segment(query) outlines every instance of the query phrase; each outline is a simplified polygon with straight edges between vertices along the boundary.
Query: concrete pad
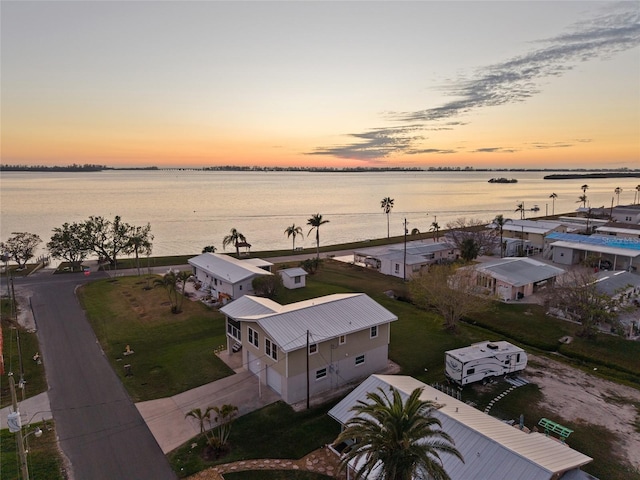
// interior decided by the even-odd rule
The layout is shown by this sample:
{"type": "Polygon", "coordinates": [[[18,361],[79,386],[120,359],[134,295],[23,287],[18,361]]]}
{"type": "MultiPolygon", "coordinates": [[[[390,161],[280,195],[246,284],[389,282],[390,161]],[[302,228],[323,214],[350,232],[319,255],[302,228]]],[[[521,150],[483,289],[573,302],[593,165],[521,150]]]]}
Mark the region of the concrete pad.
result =
{"type": "Polygon", "coordinates": [[[244,371],[239,373],[176,395],[168,398],[137,403],[136,406],[155,438],[164,453],[168,453],[196,436],[200,433],[198,421],[186,416],[189,411],[199,408],[203,411],[212,406],[221,406],[225,404],[237,405],[239,416],[246,414],[280,400],[279,396],[264,384],[259,386],[257,377],[250,372],[244,371]]]}
{"type": "MultiPolygon", "coordinates": [[[[43,420],[49,420],[53,418],[47,391],[35,396],[28,398],[23,401],[18,402],[18,411],[20,415],[23,427],[30,423],[37,423],[43,420]]],[[[11,406],[0,409],[0,428],[7,428],[7,415],[11,412],[13,412],[13,408],[11,406]]]]}

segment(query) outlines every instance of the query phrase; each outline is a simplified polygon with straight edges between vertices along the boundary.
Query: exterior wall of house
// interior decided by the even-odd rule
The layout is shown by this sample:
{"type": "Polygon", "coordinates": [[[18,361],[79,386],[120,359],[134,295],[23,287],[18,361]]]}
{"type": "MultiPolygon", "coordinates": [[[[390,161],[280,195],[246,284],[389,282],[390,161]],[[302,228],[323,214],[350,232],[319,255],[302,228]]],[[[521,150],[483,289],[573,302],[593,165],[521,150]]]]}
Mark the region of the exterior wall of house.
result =
{"type": "MultiPolygon", "coordinates": [[[[309,388],[311,396],[340,387],[347,383],[367,376],[384,369],[388,363],[389,324],[377,326],[378,330],[378,336],[370,339],[370,329],[365,330],[347,335],[344,344],[339,344],[339,339],[335,338],[317,344],[318,349],[316,353],[309,355],[309,388]],[[321,376],[324,368],[325,375],[321,376]]],[[[283,400],[290,404],[305,400],[307,392],[307,362],[306,347],[291,352],[287,355],[286,370],[287,380],[283,384],[283,388],[281,393],[283,400]]]]}
{"type": "Polygon", "coordinates": [[[283,283],[284,287],[290,289],[294,289],[301,288],[306,286],[306,276],[302,275],[293,277],[283,274],[281,274],[282,280],[283,278],[283,283]]]}
{"type": "Polygon", "coordinates": [[[552,245],[553,251],[552,259],[554,263],[565,265],[573,265],[579,263],[580,259],[580,251],[578,251],[568,247],[561,247],[552,245]]]}

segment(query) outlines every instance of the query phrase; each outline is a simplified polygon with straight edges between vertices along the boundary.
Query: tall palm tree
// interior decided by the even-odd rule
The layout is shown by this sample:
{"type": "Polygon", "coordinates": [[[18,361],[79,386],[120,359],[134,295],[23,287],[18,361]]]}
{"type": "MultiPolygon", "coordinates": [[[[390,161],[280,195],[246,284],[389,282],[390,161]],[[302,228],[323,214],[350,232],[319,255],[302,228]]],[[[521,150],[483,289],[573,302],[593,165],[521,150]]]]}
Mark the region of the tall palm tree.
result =
{"type": "Polygon", "coordinates": [[[289,237],[293,237],[293,243],[292,250],[296,251],[295,250],[295,240],[297,235],[302,235],[303,233],[302,228],[299,226],[294,225],[296,224],[292,224],[292,225],[286,228],[284,232],[287,236],[289,239],[289,237]]]}
{"type": "Polygon", "coordinates": [[[369,392],[366,397],[369,402],[359,401],[352,409],[357,415],[347,422],[343,431],[338,437],[337,442],[355,439],[353,447],[344,454],[340,461],[340,469],[344,471],[352,460],[356,460],[356,479],[366,478],[373,470],[378,470],[378,480],[410,480],[414,478],[428,478],[436,480],[446,480],[450,478],[442,464],[441,453],[453,455],[464,461],[462,456],[455,447],[453,439],[445,432],[441,430],[441,423],[434,415],[434,405],[429,401],[420,400],[422,389],[416,388],[404,402],[399,391],[393,387],[391,399],[383,388],[379,388],[377,392],[369,392]]]}
{"type": "Polygon", "coordinates": [[[438,223],[437,222],[437,217],[434,217],[434,223],[433,221],[429,229],[429,231],[434,231],[434,242],[437,242],[439,239],[439,233],[440,227],[438,223]]]}
{"type": "Polygon", "coordinates": [[[617,205],[619,205],[619,199],[620,193],[621,193],[623,189],[620,187],[616,187],[614,191],[617,196],[617,205]]]}
{"type": "Polygon", "coordinates": [[[319,261],[319,230],[320,226],[324,224],[329,223],[329,220],[323,219],[322,215],[318,213],[311,215],[307,222],[307,225],[311,226],[307,236],[309,236],[314,229],[316,232],[317,258],[319,261]]]}
{"type": "Polygon", "coordinates": [[[581,190],[583,191],[583,194],[586,194],[586,190],[590,187],[586,184],[585,184],[581,186],[581,190]]]}
{"type": "Polygon", "coordinates": [[[513,221],[510,219],[505,219],[503,215],[499,213],[494,219],[492,223],[498,227],[500,236],[500,247],[501,259],[504,255],[504,251],[503,234],[503,229],[505,224],[513,221]]]}
{"type": "Polygon", "coordinates": [[[394,205],[394,199],[393,199],[389,197],[386,197],[381,200],[381,207],[386,215],[387,216],[388,238],[390,237],[390,228],[389,224],[390,216],[391,211],[394,205]]]}
{"type": "Polygon", "coordinates": [[[145,226],[135,226],[131,228],[131,230],[128,247],[124,250],[128,253],[134,252],[135,256],[136,266],[139,277],[140,273],[139,255],[144,255],[149,256],[152,251],[152,242],[154,238],[153,234],[150,233],[151,228],[149,223],[145,226]]]}
{"type": "Polygon", "coordinates": [[[223,240],[223,250],[229,245],[235,245],[236,249],[236,254],[239,258],[239,243],[246,242],[246,237],[236,229],[232,228],[230,231],[229,235],[225,236],[223,240]]]}
{"type": "Polygon", "coordinates": [[[583,194],[584,195],[579,196],[579,200],[575,203],[579,203],[582,202],[583,204],[583,208],[586,208],[587,196],[583,194]]]}
{"type": "Polygon", "coordinates": [[[520,213],[520,217],[521,219],[525,219],[525,211],[524,202],[520,202],[522,203],[518,203],[516,208],[514,212],[518,212],[520,213]]]}
{"type": "Polygon", "coordinates": [[[636,192],[634,195],[634,203],[640,203],[640,185],[637,185],[635,188],[636,192]]]}
{"type": "Polygon", "coordinates": [[[555,199],[556,199],[558,195],[555,193],[553,193],[548,197],[552,199],[552,215],[555,215],[555,199]]]}

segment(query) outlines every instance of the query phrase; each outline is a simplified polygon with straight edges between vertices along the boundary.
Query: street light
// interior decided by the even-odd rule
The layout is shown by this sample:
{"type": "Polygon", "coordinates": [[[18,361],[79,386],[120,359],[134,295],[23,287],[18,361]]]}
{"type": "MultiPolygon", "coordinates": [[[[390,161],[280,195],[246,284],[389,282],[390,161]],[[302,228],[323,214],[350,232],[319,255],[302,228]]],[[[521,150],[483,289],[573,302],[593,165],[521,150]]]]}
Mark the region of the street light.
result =
{"type": "Polygon", "coordinates": [[[23,436],[24,450],[25,454],[29,453],[28,449],[28,445],[27,438],[32,435],[33,435],[37,438],[41,437],[43,434],[43,432],[40,427],[36,427],[35,431],[30,432],[23,436]]]}

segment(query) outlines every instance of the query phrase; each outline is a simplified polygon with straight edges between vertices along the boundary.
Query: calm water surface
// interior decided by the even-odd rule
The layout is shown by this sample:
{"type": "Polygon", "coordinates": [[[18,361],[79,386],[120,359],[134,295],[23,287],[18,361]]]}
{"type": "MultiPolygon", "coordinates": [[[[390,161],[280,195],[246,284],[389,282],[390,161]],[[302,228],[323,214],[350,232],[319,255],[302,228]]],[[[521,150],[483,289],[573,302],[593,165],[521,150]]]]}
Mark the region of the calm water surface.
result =
{"type": "Polygon", "coordinates": [[[45,253],[44,244],[50,239],[54,226],[86,220],[91,214],[110,218],[119,214],[125,222],[135,225],[150,223],[155,237],[153,255],[198,254],[205,245],[213,245],[222,253],[222,240],[231,228],[236,228],[246,236],[254,251],[291,248],[292,242],[283,232],[294,223],[303,228],[305,238],[296,237],[296,246],[315,247],[315,235],[308,236],[307,218],[317,212],[330,222],[320,228],[320,245],[325,245],[383,237],[387,234],[386,217],[380,207],[380,201],[386,196],[394,199],[390,225],[391,235],[402,235],[405,217],[410,230],[428,231],[434,220],[444,229],[447,223],[461,217],[490,221],[498,214],[514,218],[520,216],[514,212],[518,202],[524,202],[526,210],[538,204],[538,215],[551,214],[553,207],[549,194],[556,192],[555,213],[572,212],[580,205],[581,185],[588,184],[587,196],[592,207],[609,206],[618,201],[613,189],[621,187],[620,203],[633,203],[638,178],[608,179],[543,180],[544,172],[377,172],[355,173],[267,172],[211,172],[169,171],[110,171],[90,173],[35,173],[3,172],[0,177],[0,239],[5,240],[15,231],[25,231],[38,234],[44,242],[38,253],[45,253]],[[516,184],[490,184],[487,180],[495,175],[519,179],[516,184]]]}

